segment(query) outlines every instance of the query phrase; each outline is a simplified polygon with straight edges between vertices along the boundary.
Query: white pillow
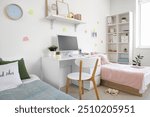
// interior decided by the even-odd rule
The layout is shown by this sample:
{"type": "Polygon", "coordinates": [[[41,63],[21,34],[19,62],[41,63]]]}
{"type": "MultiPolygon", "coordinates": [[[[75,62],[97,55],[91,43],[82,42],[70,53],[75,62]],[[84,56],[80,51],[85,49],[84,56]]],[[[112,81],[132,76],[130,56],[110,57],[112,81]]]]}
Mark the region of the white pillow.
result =
{"type": "Polygon", "coordinates": [[[18,69],[18,62],[16,62],[12,63],[3,65],[0,65],[0,91],[6,90],[8,89],[15,88],[19,85],[22,84],[22,81],[21,81],[18,69]]]}
{"type": "Polygon", "coordinates": [[[110,63],[108,59],[107,55],[103,54],[98,55],[101,57],[101,63],[102,65],[107,64],[109,64],[110,63]]]}

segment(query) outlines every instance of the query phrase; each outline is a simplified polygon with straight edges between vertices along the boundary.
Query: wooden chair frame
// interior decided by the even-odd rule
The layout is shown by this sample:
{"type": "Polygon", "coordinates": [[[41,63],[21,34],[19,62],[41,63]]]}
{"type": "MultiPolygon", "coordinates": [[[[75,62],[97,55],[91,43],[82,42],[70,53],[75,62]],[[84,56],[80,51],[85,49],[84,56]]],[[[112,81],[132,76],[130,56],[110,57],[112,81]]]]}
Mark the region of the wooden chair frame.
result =
{"type": "MultiPolygon", "coordinates": [[[[82,80],[82,66],[83,62],[81,59],[80,61],[79,76],[78,84],[79,86],[79,97],[80,101],[82,98],[82,94],[84,94],[84,81],[92,81],[96,95],[98,101],[100,99],[99,96],[99,95],[96,84],[95,79],[95,74],[97,69],[98,63],[99,60],[97,59],[95,64],[93,72],[91,78],[87,80],[82,80]]],[[[67,76],[66,87],[66,93],[68,93],[70,80],[67,76]]]]}

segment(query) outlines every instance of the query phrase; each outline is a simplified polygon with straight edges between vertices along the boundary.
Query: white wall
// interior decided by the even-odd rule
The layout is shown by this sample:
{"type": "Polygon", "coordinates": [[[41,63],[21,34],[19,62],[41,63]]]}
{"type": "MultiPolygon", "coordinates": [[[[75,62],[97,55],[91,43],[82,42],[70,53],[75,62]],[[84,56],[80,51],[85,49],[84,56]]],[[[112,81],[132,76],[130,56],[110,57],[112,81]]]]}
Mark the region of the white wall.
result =
{"type": "Polygon", "coordinates": [[[137,31],[136,24],[136,7],[137,1],[135,0],[110,0],[110,12],[111,14],[115,14],[128,11],[132,11],[134,15],[134,20],[133,18],[134,24],[134,28],[133,26],[134,30],[134,38],[133,43],[134,41],[133,46],[133,57],[140,53],[140,54],[144,56],[144,60],[143,58],[142,63],[144,65],[150,65],[150,57],[149,52],[150,54],[150,49],[146,49],[136,48],[136,43],[135,43],[137,38],[136,37],[136,29],[137,31]]]}
{"type": "Polygon", "coordinates": [[[45,0],[1,0],[0,3],[0,56],[4,59],[9,59],[24,58],[25,60],[28,71],[35,74],[40,75],[41,71],[40,60],[43,55],[47,52],[47,47],[54,43],[56,39],[56,34],[78,35],[79,47],[84,51],[91,52],[89,51],[94,51],[105,52],[105,41],[106,37],[105,22],[105,18],[108,14],[109,16],[110,6],[110,1],[108,0],[66,0],[64,1],[69,3],[70,11],[83,14],[82,15],[83,19],[86,23],[87,24],[81,25],[77,28],[77,32],[74,32],[74,27],[71,25],[64,23],[62,23],[58,22],[54,24],[54,28],[52,31],[50,26],[50,22],[45,19],[45,0]],[[6,15],[4,11],[4,8],[11,3],[15,3],[19,5],[23,10],[23,17],[20,19],[16,21],[10,20],[6,15]],[[96,38],[95,39],[91,38],[91,32],[94,30],[98,32],[98,37],[96,38]],[[29,40],[27,41],[23,41],[24,36],[29,38],[29,40]],[[29,11],[34,13],[33,14],[28,13],[29,11]]]}
{"type": "Polygon", "coordinates": [[[110,13],[113,14],[125,12],[129,11],[133,11],[134,13],[135,9],[135,3],[134,5],[135,1],[136,0],[110,0],[110,13]]]}

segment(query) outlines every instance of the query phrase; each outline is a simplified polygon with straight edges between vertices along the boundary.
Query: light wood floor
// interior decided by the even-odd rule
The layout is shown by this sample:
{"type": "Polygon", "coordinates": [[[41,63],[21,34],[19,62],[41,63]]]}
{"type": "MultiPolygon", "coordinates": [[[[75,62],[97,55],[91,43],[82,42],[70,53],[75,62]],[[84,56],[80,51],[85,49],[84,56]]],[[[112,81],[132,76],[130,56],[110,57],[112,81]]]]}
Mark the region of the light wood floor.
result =
{"type": "MultiPolygon", "coordinates": [[[[117,96],[108,94],[105,94],[105,90],[109,88],[108,87],[100,86],[98,86],[98,90],[100,95],[100,98],[103,100],[150,100],[150,85],[149,87],[143,95],[142,97],[137,96],[122,92],[119,92],[119,94],[117,96]]],[[[87,90],[84,91],[83,100],[96,100],[96,96],[94,91],[93,89],[89,91],[87,90]]],[[[68,94],[78,99],[79,99],[78,91],[78,87],[72,84],[71,84],[69,89],[69,93],[68,94]]],[[[61,91],[65,92],[65,88],[64,86],[61,90],[61,91]]]]}

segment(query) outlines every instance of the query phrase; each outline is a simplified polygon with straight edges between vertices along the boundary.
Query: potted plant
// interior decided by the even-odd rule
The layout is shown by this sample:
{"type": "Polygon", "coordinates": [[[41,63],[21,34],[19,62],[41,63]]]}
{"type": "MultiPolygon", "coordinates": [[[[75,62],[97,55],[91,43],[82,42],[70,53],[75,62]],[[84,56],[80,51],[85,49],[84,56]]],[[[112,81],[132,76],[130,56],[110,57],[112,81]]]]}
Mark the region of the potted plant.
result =
{"type": "Polygon", "coordinates": [[[141,66],[141,61],[144,57],[145,56],[141,56],[140,54],[136,56],[135,59],[134,61],[133,59],[133,65],[141,66]]]}
{"type": "Polygon", "coordinates": [[[54,45],[50,46],[48,49],[51,51],[56,51],[58,47],[54,45]]]}
{"type": "Polygon", "coordinates": [[[56,51],[58,47],[54,45],[51,46],[47,48],[50,50],[50,55],[51,57],[55,57],[56,55],[56,51]]]}
{"type": "Polygon", "coordinates": [[[61,59],[61,55],[60,51],[57,51],[56,54],[56,59],[61,59]]]}
{"type": "Polygon", "coordinates": [[[127,48],[124,48],[124,52],[127,52],[127,48]]]}

